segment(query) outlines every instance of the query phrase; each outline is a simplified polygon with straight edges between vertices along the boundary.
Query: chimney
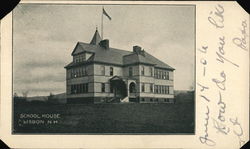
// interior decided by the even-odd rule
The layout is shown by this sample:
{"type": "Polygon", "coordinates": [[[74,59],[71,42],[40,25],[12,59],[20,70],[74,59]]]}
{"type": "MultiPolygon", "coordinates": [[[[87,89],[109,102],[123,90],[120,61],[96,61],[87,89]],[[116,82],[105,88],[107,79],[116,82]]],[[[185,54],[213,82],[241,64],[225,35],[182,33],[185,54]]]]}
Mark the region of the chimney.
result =
{"type": "Polygon", "coordinates": [[[143,48],[143,51],[142,48],[139,46],[133,46],[133,52],[137,54],[139,54],[143,56],[145,56],[145,52],[143,48]]]}
{"type": "Polygon", "coordinates": [[[105,40],[101,40],[99,44],[100,46],[106,49],[109,49],[109,40],[107,39],[103,39],[105,40]]]}
{"type": "Polygon", "coordinates": [[[137,54],[139,54],[141,51],[141,47],[139,46],[133,46],[133,52],[137,54]]]}

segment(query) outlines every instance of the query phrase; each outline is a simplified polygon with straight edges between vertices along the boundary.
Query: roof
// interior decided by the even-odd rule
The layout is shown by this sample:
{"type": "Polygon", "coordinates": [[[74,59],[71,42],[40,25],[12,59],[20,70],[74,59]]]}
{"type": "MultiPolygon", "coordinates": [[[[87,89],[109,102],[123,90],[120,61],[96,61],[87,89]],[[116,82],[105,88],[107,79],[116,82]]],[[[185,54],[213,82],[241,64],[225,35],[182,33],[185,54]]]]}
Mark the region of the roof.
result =
{"type": "Polygon", "coordinates": [[[99,35],[98,31],[96,31],[93,38],[90,43],[78,42],[72,53],[72,56],[77,55],[77,54],[86,52],[89,53],[93,53],[93,55],[85,62],[79,63],[75,63],[71,62],[70,64],[65,67],[69,67],[83,64],[84,63],[96,62],[103,63],[112,64],[122,66],[130,65],[140,63],[150,65],[152,65],[156,67],[165,69],[174,70],[174,68],[173,68],[167,64],[161,61],[145,51],[141,51],[143,52],[143,54],[139,54],[132,51],[128,51],[114,48],[105,49],[98,44],[90,44],[94,42],[93,39],[99,38],[100,37],[95,37],[99,35]]]}
{"type": "Polygon", "coordinates": [[[95,33],[90,43],[90,44],[97,45],[98,45],[101,40],[102,40],[97,29],[96,29],[95,33]]]}

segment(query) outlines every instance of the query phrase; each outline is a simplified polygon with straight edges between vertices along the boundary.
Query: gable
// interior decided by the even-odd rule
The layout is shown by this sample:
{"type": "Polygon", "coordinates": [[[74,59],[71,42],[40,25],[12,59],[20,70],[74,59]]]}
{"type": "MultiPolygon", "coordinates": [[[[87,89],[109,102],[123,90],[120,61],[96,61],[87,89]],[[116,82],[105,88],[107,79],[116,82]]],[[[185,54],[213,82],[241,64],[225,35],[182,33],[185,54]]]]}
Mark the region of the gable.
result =
{"type": "Polygon", "coordinates": [[[79,43],[80,42],[78,42],[75,47],[71,54],[72,56],[80,53],[84,51],[84,49],[82,49],[82,48],[79,43]]]}

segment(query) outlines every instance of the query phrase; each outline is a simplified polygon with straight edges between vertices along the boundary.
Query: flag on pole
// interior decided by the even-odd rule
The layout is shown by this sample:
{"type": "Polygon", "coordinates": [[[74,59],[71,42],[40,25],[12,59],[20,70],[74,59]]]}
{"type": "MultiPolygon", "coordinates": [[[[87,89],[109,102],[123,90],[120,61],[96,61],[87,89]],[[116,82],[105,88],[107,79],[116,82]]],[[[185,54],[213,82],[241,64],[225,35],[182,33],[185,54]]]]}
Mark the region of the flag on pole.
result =
{"type": "Polygon", "coordinates": [[[109,20],[111,20],[111,18],[107,13],[103,7],[103,14],[107,17],[108,17],[109,20]]]}

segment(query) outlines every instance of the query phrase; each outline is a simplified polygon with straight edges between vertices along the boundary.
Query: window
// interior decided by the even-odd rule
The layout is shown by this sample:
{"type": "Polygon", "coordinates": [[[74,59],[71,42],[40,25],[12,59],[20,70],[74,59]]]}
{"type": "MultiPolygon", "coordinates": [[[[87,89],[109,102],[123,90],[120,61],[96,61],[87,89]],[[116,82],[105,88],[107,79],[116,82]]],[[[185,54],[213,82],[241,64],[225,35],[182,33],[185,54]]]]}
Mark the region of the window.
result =
{"type": "Polygon", "coordinates": [[[84,55],[81,55],[81,62],[85,61],[84,60],[84,55]]]}
{"type": "Polygon", "coordinates": [[[79,84],[71,85],[71,94],[72,94],[87,93],[88,91],[88,83],[83,83],[85,84],[79,84]]]}
{"type": "Polygon", "coordinates": [[[153,69],[154,68],[150,67],[150,76],[153,76],[153,69]]]}
{"type": "Polygon", "coordinates": [[[145,101],[144,97],[143,99],[142,97],[141,101],[145,101]]]}
{"type": "Polygon", "coordinates": [[[154,101],[157,102],[158,102],[158,98],[155,98],[154,101]]]}
{"type": "Polygon", "coordinates": [[[161,71],[157,70],[157,77],[159,80],[160,76],[160,72],[161,71]]]}
{"type": "Polygon", "coordinates": [[[158,93],[158,85],[155,85],[155,93],[158,93]]]}
{"type": "Polygon", "coordinates": [[[105,92],[105,83],[101,83],[101,92],[105,92]]]}
{"type": "Polygon", "coordinates": [[[169,80],[169,72],[167,70],[166,75],[166,79],[169,80]]]}
{"type": "Polygon", "coordinates": [[[153,92],[153,84],[150,84],[150,92],[153,92]]]}
{"type": "Polygon", "coordinates": [[[113,76],[113,67],[110,67],[110,76],[113,76]]]}
{"type": "Polygon", "coordinates": [[[86,70],[84,66],[82,69],[82,75],[85,76],[86,74],[86,70]]]}
{"type": "Polygon", "coordinates": [[[85,86],[85,91],[83,92],[88,93],[88,83],[86,83],[85,86]]]}
{"type": "Polygon", "coordinates": [[[158,78],[163,79],[163,73],[164,72],[160,71],[160,77],[158,78]]]}
{"type": "Polygon", "coordinates": [[[76,86],[75,85],[71,85],[71,94],[75,94],[76,92],[76,86]]]}
{"type": "Polygon", "coordinates": [[[133,68],[131,67],[129,67],[129,76],[133,76],[133,68]]]}
{"type": "Polygon", "coordinates": [[[74,76],[74,72],[72,68],[71,70],[71,78],[75,77],[74,76]]]}
{"type": "Polygon", "coordinates": [[[169,86],[166,86],[166,94],[169,94],[169,86]]]}
{"type": "Polygon", "coordinates": [[[105,75],[105,66],[102,66],[100,67],[101,71],[101,75],[105,75]]]}
{"type": "Polygon", "coordinates": [[[162,86],[161,91],[162,94],[165,94],[165,90],[164,92],[165,86],[162,86]]]}
{"type": "Polygon", "coordinates": [[[76,78],[77,77],[76,73],[76,69],[74,67],[73,72],[73,77],[76,78]]]}
{"type": "Polygon", "coordinates": [[[154,101],[152,100],[154,99],[150,98],[150,102],[154,101]]]}
{"type": "Polygon", "coordinates": [[[145,69],[144,66],[142,66],[141,73],[141,74],[143,77],[145,73],[145,69]]]}
{"type": "Polygon", "coordinates": [[[82,71],[82,67],[80,67],[79,70],[79,76],[82,77],[83,75],[82,71]]]}
{"type": "Polygon", "coordinates": [[[113,87],[110,83],[110,93],[113,93],[113,87]]]}
{"type": "Polygon", "coordinates": [[[70,79],[71,77],[71,71],[69,70],[67,70],[67,79],[70,79]]]}
{"type": "Polygon", "coordinates": [[[142,83],[142,90],[141,88],[142,92],[145,92],[145,85],[146,84],[142,83]]]}
{"type": "Polygon", "coordinates": [[[154,72],[154,77],[157,78],[157,69],[155,69],[154,72]]]}
{"type": "Polygon", "coordinates": [[[89,67],[87,65],[85,68],[85,75],[88,75],[88,73],[89,69],[88,71],[89,67]]]}
{"type": "Polygon", "coordinates": [[[85,86],[87,85],[83,84],[82,85],[82,93],[86,93],[86,87],[85,86]]]}
{"type": "Polygon", "coordinates": [[[76,74],[78,78],[80,76],[80,72],[78,67],[76,70],[76,74]]]}
{"type": "Polygon", "coordinates": [[[161,90],[162,92],[161,88],[162,90],[162,86],[160,84],[158,89],[160,94],[162,93],[161,90]]]}
{"type": "Polygon", "coordinates": [[[164,99],[164,102],[169,102],[171,101],[167,98],[168,99],[164,99]]]}
{"type": "Polygon", "coordinates": [[[79,93],[83,93],[83,84],[80,84],[80,89],[79,93]]]}
{"type": "Polygon", "coordinates": [[[164,71],[163,74],[163,79],[166,79],[166,71],[164,71]]]}

